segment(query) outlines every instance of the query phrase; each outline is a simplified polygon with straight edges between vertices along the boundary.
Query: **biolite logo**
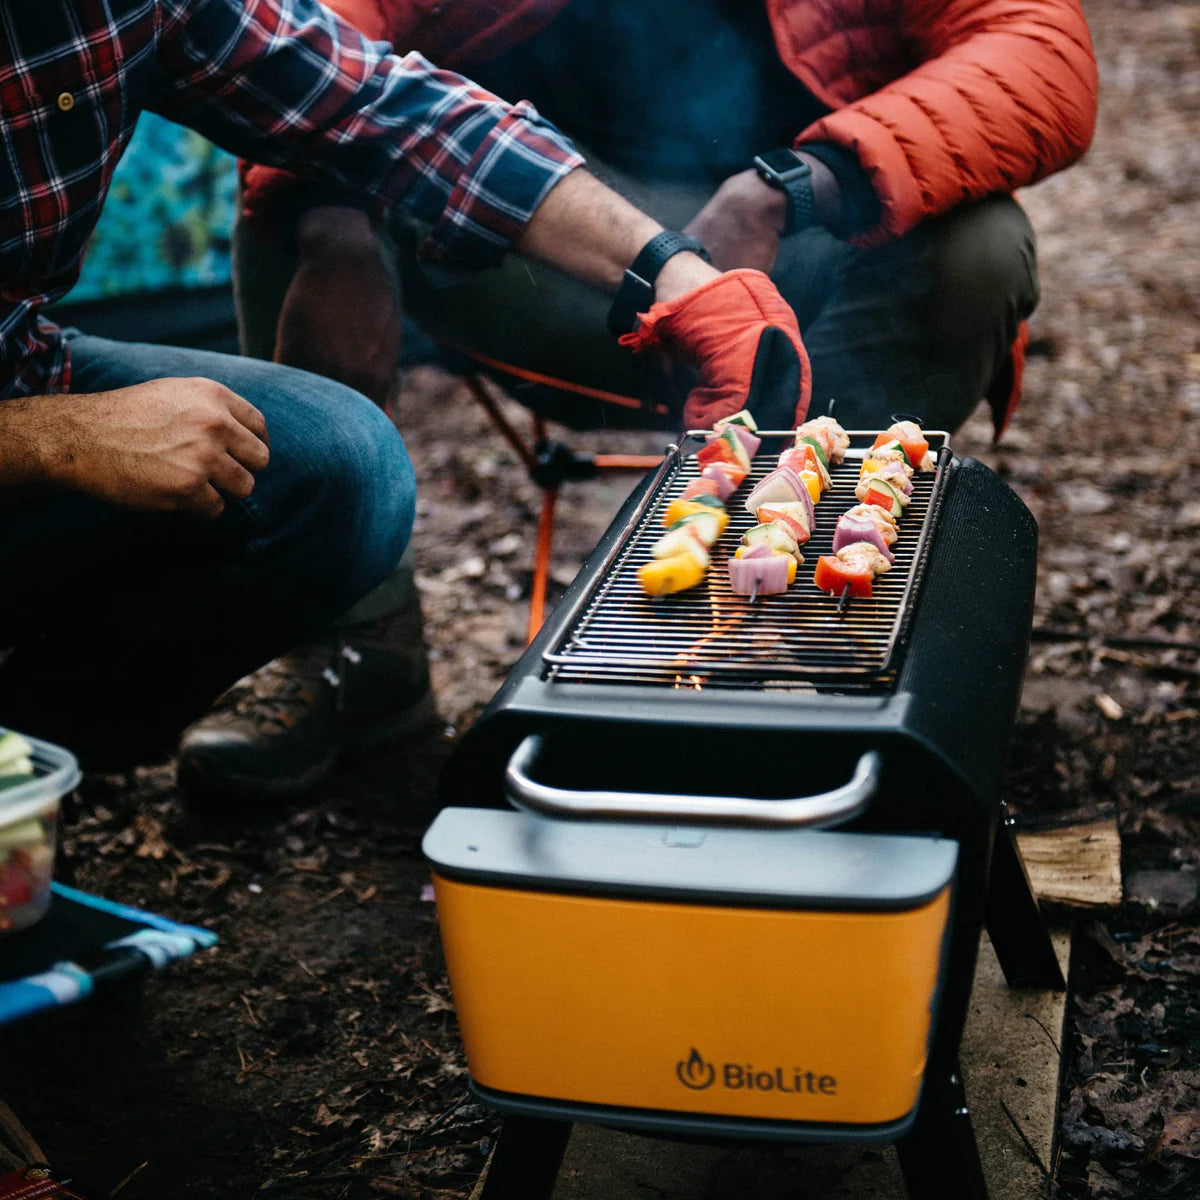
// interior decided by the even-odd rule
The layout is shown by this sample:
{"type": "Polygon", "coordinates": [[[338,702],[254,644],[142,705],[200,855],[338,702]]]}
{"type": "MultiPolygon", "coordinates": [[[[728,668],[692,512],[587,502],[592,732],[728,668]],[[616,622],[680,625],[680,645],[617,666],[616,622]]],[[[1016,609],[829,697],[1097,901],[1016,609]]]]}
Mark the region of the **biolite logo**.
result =
{"type": "Polygon", "coordinates": [[[694,1046],[687,1058],[677,1062],[675,1070],[678,1079],[685,1087],[695,1091],[706,1090],[718,1082],[721,1088],[728,1091],[765,1092],[827,1096],[837,1096],[838,1082],[835,1076],[793,1066],[786,1068],[779,1066],[761,1069],[749,1063],[725,1062],[718,1067],[704,1058],[694,1046]]]}
{"type": "Polygon", "coordinates": [[[704,1090],[712,1085],[716,1077],[715,1067],[705,1060],[697,1049],[693,1047],[688,1057],[676,1063],[676,1075],[682,1084],[692,1090],[704,1090]]]}

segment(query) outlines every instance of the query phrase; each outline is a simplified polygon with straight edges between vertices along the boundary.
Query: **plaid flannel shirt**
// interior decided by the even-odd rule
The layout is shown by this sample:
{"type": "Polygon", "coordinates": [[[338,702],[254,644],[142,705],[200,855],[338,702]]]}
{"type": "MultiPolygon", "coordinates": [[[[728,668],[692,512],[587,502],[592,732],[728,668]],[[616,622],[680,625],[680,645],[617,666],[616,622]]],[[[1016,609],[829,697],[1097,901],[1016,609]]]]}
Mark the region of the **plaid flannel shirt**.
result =
{"type": "Polygon", "coordinates": [[[297,170],[359,195],[404,207],[431,227],[422,254],[429,260],[466,268],[492,265],[502,258],[553,185],[582,161],[570,144],[528,104],[509,105],[460,77],[433,67],[418,54],[394,57],[383,43],[370,42],[312,0],[3,0],[0,17],[0,397],[69,390],[69,356],[60,331],[38,312],[73,286],[117,163],[144,108],[189,126],[237,156],[297,170]]]}

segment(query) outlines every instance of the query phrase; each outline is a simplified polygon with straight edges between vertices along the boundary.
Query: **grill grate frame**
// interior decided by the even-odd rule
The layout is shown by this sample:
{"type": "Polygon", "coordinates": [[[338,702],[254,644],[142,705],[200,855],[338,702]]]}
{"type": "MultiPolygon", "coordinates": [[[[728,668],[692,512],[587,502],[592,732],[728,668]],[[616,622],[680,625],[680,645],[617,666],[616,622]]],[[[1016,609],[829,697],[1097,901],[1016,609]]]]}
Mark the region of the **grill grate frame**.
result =
{"type": "Polygon", "coordinates": [[[732,593],[724,564],[754,520],[741,503],[755,484],[777,466],[779,453],[793,443],[793,431],[767,431],[748,478],[729,501],[730,523],[712,550],[713,564],[700,586],[670,596],[649,598],[641,591],[637,569],[651,558],[651,547],[663,533],[662,513],[700,473],[693,453],[703,444],[703,434],[691,434],[668,448],[662,467],[567,615],[561,637],[543,655],[544,678],[563,683],[613,683],[695,688],[727,687],[791,691],[883,691],[891,688],[952,459],[947,433],[925,431],[936,470],[914,476],[912,498],[901,519],[892,570],[876,578],[871,599],[849,599],[840,612],[837,599],[818,590],[812,582],[817,556],[830,553],[837,518],[859,502],[854,494],[862,459],[877,435],[876,431],[849,431],[851,443],[844,462],[830,469],[832,485],[816,508],[815,531],[801,550],[805,558],[788,593],[750,600],[732,593]]]}

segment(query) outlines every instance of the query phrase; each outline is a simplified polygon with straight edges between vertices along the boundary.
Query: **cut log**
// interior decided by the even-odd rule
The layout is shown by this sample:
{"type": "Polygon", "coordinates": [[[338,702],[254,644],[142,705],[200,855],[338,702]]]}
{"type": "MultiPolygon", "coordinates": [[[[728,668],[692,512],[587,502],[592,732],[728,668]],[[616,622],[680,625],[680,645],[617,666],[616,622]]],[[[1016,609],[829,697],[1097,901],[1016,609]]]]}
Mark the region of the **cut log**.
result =
{"type": "Polygon", "coordinates": [[[1119,832],[1115,819],[1017,835],[1017,841],[1036,895],[1041,902],[1088,910],[1120,906],[1122,898],[1122,885],[1119,832]]]}

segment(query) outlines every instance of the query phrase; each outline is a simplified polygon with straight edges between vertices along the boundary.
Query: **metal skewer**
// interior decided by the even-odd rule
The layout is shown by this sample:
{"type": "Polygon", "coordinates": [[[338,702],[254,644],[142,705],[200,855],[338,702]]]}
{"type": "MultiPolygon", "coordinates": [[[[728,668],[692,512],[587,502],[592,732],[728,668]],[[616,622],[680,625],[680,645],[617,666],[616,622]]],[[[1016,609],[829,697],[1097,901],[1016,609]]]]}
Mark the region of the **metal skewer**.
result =
{"type": "Polygon", "coordinates": [[[850,584],[848,582],[843,588],[838,603],[837,612],[839,616],[843,614],[848,603],[851,592],[850,584]]]}

